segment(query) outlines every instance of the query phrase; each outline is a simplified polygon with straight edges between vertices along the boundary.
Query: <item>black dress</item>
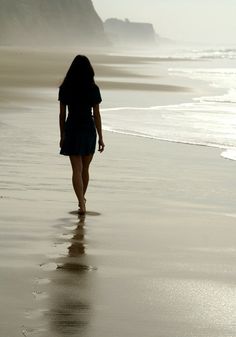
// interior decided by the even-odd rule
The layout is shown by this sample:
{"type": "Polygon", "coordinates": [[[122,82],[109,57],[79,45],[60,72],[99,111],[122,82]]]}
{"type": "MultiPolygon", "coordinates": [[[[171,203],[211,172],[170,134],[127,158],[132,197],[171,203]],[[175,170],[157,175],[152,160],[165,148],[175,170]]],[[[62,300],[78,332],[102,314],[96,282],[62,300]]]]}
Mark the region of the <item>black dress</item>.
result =
{"type": "Polygon", "coordinates": [[[68,106],[68,115],[65,124],[65,131],[64,140],[60,152],[60,154],[68,156],[73,155],[77,155],[84,156],[94,154],[96,145],[96,130],[94,120],[92,113],[92,107],[102,102],[100,91],[97,85],[95,84],[90,87],[78,89],[74,92],[68,92],[61,87],[59,91],[59,101],[64,104],[68,106]]]}

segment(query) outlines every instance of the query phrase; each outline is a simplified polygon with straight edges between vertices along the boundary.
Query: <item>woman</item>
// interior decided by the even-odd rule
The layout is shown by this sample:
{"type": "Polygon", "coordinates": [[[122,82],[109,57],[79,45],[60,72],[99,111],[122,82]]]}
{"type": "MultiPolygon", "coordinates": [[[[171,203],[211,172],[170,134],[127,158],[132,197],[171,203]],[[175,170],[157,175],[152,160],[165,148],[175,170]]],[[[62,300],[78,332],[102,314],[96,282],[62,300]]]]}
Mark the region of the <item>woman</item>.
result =
{"type": "Polygon", "coordinates": [[[59,89],[60,113],[60,149],[60,154],[70,157],[72,169],[72,182],[75,193],[78,199],[79,209],[79,214],[82,215],[86,213],[85,201],[86,203],[85,195],[89,180],[89,167],[95,151],[96,143],[96,130],[98,134],[98,151],[103,152],[105,146],[103,141],[101,120],[99,106],[102,101],[99,88],[94,81],[94,71],[87,57],[78,54],[73,61],[66,75],[64,80],[59,89]],[[68,106],[68,115],[66,119],[66,109],[68,106]]]}

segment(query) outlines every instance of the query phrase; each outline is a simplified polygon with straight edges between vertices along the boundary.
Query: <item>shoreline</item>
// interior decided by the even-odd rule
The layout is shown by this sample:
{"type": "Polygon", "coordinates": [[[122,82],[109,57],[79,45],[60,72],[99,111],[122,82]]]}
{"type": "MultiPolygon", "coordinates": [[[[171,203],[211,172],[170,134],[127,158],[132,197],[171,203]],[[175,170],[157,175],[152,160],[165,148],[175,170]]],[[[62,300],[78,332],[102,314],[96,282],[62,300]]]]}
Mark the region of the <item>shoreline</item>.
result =
{"type": "Polygon", "coordinates": [[[236,161],[236,158],[225,155],[223,155],[225,152],[230,151],[235,149],[233,146],[232,148],[226,147],[221,147],[217,145],[209,144],[192,143],[188,142],[171,140],[158,138],[153,136],[145,135],[140,135],[136,133],[131,133],[120,131],[109,130],[109,128],[104,128],[104,131],[110,133],[127,136],[140,138],[149,139],[153,140],[157,142],[164,142],[176,144],[194,146],[201,147],[205,147],[211,149],[218,149],[220,158],[225,160],[236,161]]]}

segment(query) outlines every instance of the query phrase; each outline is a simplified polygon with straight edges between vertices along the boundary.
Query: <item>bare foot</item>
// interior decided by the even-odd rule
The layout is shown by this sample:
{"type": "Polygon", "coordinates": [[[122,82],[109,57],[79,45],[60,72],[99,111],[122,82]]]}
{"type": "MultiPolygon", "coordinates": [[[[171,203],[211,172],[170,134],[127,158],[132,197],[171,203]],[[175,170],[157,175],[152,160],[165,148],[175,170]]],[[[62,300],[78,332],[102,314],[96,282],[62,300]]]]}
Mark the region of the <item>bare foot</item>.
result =
{"type": "Polygon", "coordinates": [[[85,199],[81,204],[79,201],[78,208],[79,206],[78,213],[80,215],[85,215],[86,211],[85,203],[86,201],[85,199]]]}

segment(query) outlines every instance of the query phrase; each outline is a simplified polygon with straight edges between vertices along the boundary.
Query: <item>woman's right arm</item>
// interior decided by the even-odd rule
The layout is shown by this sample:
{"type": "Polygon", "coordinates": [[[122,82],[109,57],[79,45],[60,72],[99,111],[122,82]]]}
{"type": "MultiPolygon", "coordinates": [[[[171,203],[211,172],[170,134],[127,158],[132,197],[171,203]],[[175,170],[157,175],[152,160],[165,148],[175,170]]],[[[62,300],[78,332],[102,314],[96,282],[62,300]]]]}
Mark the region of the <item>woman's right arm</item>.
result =
{"type": "Polygon", "coordinates": [[[60,112],[59,117],[60,133],[60,147],[61,147],[64,140],[65,127],[66,113],[66,105],[61,102],[60,103],[60,112]]]}

